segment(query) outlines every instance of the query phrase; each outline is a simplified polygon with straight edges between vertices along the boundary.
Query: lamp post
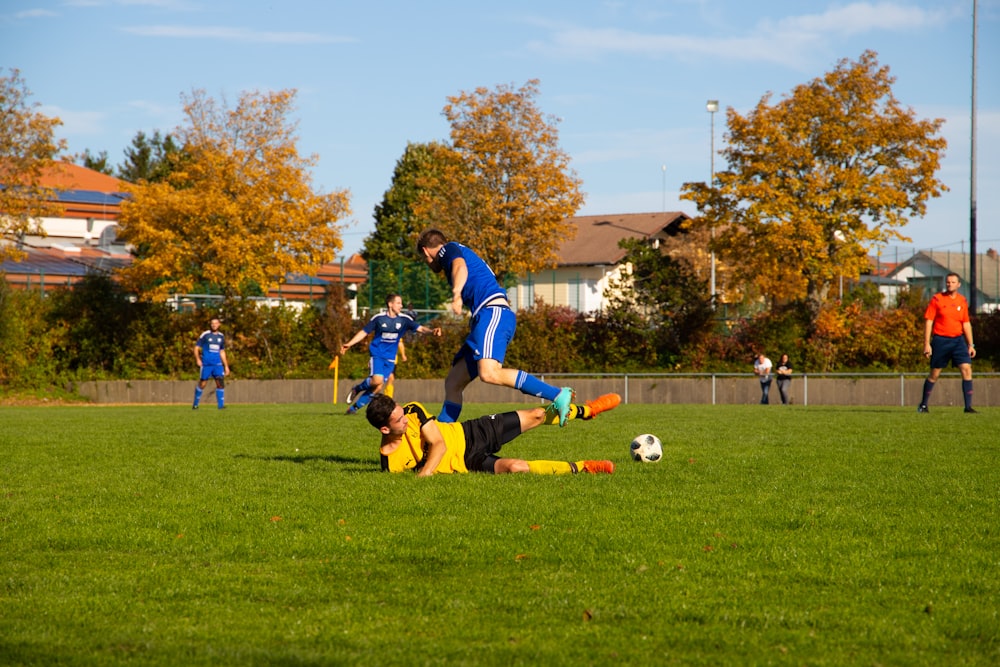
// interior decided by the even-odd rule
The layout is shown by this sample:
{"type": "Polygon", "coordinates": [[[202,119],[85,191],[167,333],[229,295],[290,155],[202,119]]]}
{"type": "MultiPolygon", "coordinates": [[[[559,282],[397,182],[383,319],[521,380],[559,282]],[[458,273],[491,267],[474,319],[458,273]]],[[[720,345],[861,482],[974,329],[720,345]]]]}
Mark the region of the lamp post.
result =
{"type": "MultiPolygon", "coordinates": [[[[709,187],[714,187],[714,116],[719,108],[718,100],[708,100],[706,104],[706,109],[710,115],[710,177],[709,187]]],[[[710,291],[713,307],[715,306],[716,294],[716,261],[714,249],[710,249],[710,291]]],[[[714,226],[711,235],[713,241],[714,239],[714,226]]]]}

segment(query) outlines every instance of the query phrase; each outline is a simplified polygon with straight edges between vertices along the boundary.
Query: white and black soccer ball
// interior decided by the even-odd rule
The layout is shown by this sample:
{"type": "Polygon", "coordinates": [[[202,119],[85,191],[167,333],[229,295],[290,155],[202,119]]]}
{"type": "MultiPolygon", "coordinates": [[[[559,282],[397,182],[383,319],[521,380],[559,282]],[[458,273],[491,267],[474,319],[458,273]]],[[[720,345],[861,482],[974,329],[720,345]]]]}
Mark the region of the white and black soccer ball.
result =
{"type": "Polygon", "coordinates": [[[662,444],[659,438],[652,434],[642,434],[634,438],[630,444],[630,454],[635,461],[644,462],[658,462],[662,457],[662,444]]]}

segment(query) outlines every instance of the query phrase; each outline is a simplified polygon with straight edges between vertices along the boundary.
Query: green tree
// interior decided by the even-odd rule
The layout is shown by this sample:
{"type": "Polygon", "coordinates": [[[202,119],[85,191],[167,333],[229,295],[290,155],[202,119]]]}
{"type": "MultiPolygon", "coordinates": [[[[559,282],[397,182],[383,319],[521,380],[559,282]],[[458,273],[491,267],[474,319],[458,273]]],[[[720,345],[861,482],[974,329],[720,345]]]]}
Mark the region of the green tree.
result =
{"type": "MultiPolygon", "coordinates": [[[[44,234],[39,222],[44,217],[57,217],[61,215],[61,207],[55,203],[55,193],[41,185],[40,180],[45,170],[53,166],[58,153],[65,148],[65,142],[54,139],[54,129],[63,123],[57,118],[50,118],[36,111],[38,103],[28,103],[31,94],[17,69],[11,69],[9,75],[0,77],[0,237],[17,240],[28,234],[44,234]]],[[[0,243],[0,259],[23,257],[23,253],[16,244],[0,243]]]]}
{"type": "Polygon", "coordinates": [[[420,195],[443,167],[436,161],[441,155],[440,145],[410,143],[396,164],[391,186],[384,194],[382,202],[376,205],[374,215],[375,229],[365,240],[361,255],[369,264],[372,275],[370,289],[359,292],[359,303],[378,309],[388,293],[401,293],[404,304],[417,304],[424,308],[436,308],[450,297],[450,290],[446,284],[433,276],[426,264],[417,258],[414,247],[416,238],[423,229],[433,226],[433,221],[415,214],[414,206],[420,195]],[[368,291],[372,293],[374,303],[368,303],[368,291]]]}
{"type": "Polygon", "coordinates": [[[559,147],[557,120],[542,114],[534,101],[539,92],[538,80],[531,80],[519,89],[502,85],[491,91],[483,87],[451,97],[443,112],[451,126],[451,145],[434,148],[442,154],[436,159],[441,168],[421,194],[414,211],[423,218],[434,220],[445,233],[475,249],[502,278],[556,266],[559,246],[575,234],[575,228],[563,224],[565,219],[574,215],[584,200],[579,180],[569,167],[569,156],[559,147]]]}
{"type": "Polygon", "coordinates": [[[133,139],[131,146],[125,149],[125,160],[118,168],[118,177],[130,183],[137,183],[141,181],[154,182],[164,181],[171,172],[180,165],[176,163],[182,152],[171,134],[161,135],[160,130],[154,130],[151,138],[140,130],[133,139]]]}
{"type": "Polygon", "coordinates": [[[125,188],[132,196],[122,204],[120,238],[138,248],[134,261],[120,272],[125,284],[148,300],[174,293],[190,293],[195,286],[213,285],[227,298],[250,295],[282,284],[292,272],[313,275],[322,264],[332,261],[342,242],[336,222],[349,213],[348,192],[317,193],[312,188],[308,170],[316,163],[316,156],[302,157],[296,146],[295,124],[289,121],[295,92],[244,93],[234,109],[222,107],[200,90],[185,98],[186,125],[178,130],[184,160],[158,182],[142,180],[125,188]]]}
{"type": "Polygon", "coordinates": [[[77,162],[84,167],[108,175],[114,175],[113,169],[109,162],[108,151],[101,151],[96,155],[92,154],[89,149],[85,149],[83,153],[76,156],[77,162]]]}
{"type": "Polygon", "coordinates": [[[923,216],[928,198],[939,196],[946,187],[935,177],[946,142],[938,133],[944,120],[919,120],[912,109],[904,108],[891,93],[894,79],[872,51],[866,51],[857,62],[842,60],[832,72],[795,88],[790,95],[772,105],[768,93],[745,118],[732,109],[727,110],[727,146],[722,152],[730,168],[716,173],[715,183],[685,183],[682,197],[696,202],[700,215],[692,224],[714,231],[712,246],[728,268],[728,292],[746,284],[772,300],[808,299],[815,311],[826,298],[831,283],[841,276],[854,280],[868,265],[868,250],[894,239],[909,240],[899,232],[911,215],[923,216]]]}
{"type": "Polygon", "coordinates": [[[698,278],[690,267],[668,256],[658,248],[640,239],[623,239],[618,245],[628,252],[623,261],[624,271],[619,277],[610,279],[605,295],[608,301],[608,312],[616,314],[611,320],[626,329],[642,329],[638,333],[654,343],[659,365],[668,364],[682,352],[683,348],[709,332],[713,325],[714,316],[707,284],[698,278]]]}

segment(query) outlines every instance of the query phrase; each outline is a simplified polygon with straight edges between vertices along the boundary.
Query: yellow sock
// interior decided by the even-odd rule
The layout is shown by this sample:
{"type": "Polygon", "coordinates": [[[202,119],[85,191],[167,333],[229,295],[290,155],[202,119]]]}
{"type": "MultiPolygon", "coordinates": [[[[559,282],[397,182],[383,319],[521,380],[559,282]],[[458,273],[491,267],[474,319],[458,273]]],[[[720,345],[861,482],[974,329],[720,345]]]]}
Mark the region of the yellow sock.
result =
{"type": "MultiPolygon", "coordinates": [[[[587,408],[573,404],[571,404],[566,420],[570,420],[585,417],[587,408]]],[[[545,421],[543,423],[547,425],[558,425],[559,421],[559,416],[558,412],[554,410],[551,410],[546,413],[545,421]]]]}
{"type": "MultiPolygon", "coordinates": [[[[527,461],[530,473],[546,475],[569,474],[576,472],[573,464],[563,461],[556,461],[536,460],[534,461],[527,461]]],[[[582,469],[582,462],[576,465],[576,469],[582,469]]]]}
{"type": "Polygon", "coordinates": [[[391,398],[394,397],[394,384],[391,383],[386,385],[384,392],[387,396],[391,398]]]}

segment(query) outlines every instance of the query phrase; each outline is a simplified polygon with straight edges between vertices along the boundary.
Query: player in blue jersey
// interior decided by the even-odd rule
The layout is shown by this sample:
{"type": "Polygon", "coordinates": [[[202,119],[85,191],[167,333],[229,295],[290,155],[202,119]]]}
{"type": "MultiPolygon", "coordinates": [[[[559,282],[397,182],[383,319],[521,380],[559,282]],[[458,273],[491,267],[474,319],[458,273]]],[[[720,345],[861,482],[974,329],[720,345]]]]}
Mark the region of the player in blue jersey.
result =
{"type": "Polygon", "coordinates": [[[430,328],[419,324],[408,314],[402,312],[402,300],[399,294],[391,294],[386,297],[386,313],[376,315],[341,348],[341,355],[345,354],[349,348],[363,340],[368,335],[374,333],[374,337],[369,346],[369,376],[363,381],[353,387],[347,398],[349,407],[346,413],[352,415],[368,404],[374,394],[383,391],[395,368],[397,355],[403,336],[409,332],[430,333],[436,336],[442,336],[441,328],[430,328]]]}
{"type": "Polygon", "coordinates": [[[524,371],[502,367],[507,348],[516,332],[516,317],[509,304],[505,290],[499,284],[493,271],[474,251],[456,242],[449,242],[441,231],[429,228],[420,234],[417,243],[417,252],[435,272],[443,272],[452,288],[451,311],[460,316],[464,304],[471,312],[470,333],[455,356],[445,384],[445,400],[438,420],[442,422],[456,422],[461,412],[464,388],[477,376],[486,383],[514,388],[528,395],[545,398],[559,414],[560,426],[564,426],[569,412],[573,391],[567,387],[560,388],[545,383],[524,371]]]}
{"type": "Polygon", "coordinates": [[[214,317],[210,320],[210,329],[200,335],[194,347],[194,354],[200,370],[200,378],[194,394],[193,409],[198,409],[203,392],[209,379],[214,379],[216,386],[216,396],[218,409],[224,409],[224,379],[230,372],[225,346],[225,336],[219,331],[221,324],[220,318],[214,317]]]}

